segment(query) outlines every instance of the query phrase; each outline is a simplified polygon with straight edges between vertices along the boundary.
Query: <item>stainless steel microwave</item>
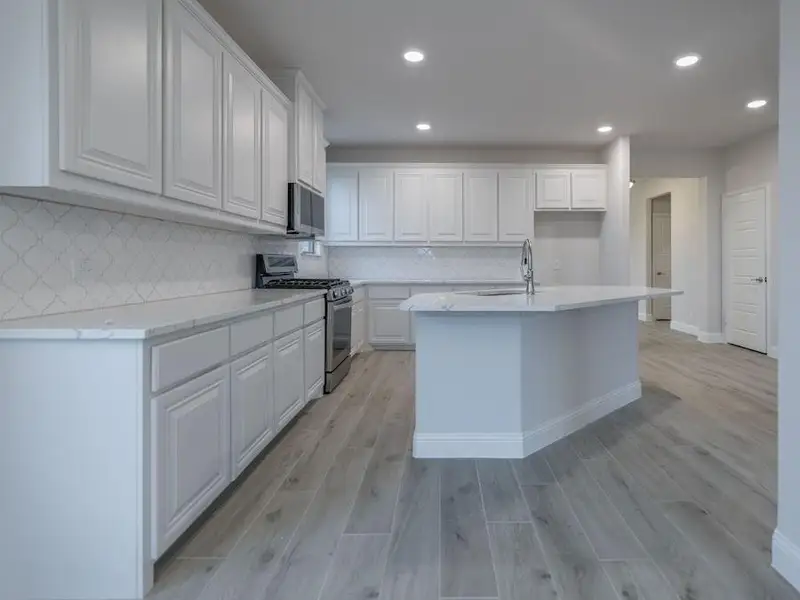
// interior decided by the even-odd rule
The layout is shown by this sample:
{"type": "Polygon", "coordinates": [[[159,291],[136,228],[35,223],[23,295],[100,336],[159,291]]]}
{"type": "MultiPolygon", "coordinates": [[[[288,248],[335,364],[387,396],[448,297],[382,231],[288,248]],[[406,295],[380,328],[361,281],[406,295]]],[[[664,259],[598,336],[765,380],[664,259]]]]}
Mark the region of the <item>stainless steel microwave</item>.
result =
{"type": "Polygon", "coordinates": [[[297,235],[324,236],[325,230],[325,204],[324,197],[316,192],[298,183],[289,183],[289,190],[288,205],[289,209],[287,233],[297,235]]]}

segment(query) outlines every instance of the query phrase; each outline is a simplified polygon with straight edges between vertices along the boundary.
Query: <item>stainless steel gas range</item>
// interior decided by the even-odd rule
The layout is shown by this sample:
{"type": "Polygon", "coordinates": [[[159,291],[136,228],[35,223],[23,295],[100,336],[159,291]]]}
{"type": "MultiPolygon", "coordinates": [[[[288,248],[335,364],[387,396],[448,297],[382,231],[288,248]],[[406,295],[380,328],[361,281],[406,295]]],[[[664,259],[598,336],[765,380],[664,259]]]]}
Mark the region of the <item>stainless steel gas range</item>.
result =
{"type": "Polygon", "coordinates": [[[349,372],[351,359],[350,353],[351,349],[352,302],[353,290],[348,280],[329,278],[297,278],[297,260],[294,255],[258,254],[256,260],[255,287],[259,289],[324,289],[326,293],[326,318],[325,393],[330,393],[349,372]]]}

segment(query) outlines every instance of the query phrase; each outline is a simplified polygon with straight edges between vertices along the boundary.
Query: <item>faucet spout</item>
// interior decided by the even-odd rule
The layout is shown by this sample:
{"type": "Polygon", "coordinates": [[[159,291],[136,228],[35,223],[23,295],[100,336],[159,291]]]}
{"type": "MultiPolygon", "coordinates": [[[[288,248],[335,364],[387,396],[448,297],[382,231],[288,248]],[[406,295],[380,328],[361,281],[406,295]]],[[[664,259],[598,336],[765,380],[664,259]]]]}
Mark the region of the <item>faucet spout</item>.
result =
{"type": "Polygon", "coordinates": [[[520,264],[520,271],[523,279],[526,285],[526,294],[531,295],[535,295],[534,280],[533,255],[532,250],[532,245],[529,238],[523,242],[521,259],[520,264]]]}

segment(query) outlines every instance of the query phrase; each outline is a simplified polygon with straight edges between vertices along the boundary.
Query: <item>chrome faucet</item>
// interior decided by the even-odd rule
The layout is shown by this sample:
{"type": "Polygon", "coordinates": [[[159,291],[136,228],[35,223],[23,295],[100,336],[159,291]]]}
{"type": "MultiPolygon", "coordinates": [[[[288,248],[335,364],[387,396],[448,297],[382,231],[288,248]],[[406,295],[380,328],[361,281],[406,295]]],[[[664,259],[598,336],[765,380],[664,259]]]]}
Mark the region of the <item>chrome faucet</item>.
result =
{"type": "Polygon", "coordinates": [[[533,262],[532,245],[530,239],[527,239],[523,242],[520,266],[520,271],[523,279],[526,285],[526,295],[535,295],[534,282],[534,275],[533,262]]]}

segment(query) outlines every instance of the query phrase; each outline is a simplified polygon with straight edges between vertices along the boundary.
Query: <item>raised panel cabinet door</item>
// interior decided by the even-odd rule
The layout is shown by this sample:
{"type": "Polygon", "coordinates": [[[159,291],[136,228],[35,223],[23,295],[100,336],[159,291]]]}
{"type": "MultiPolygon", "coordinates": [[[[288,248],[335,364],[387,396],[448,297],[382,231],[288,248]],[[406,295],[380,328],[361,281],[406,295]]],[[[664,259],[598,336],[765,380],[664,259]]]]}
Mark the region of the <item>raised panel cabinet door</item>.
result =
{"type": "Polygon", "coordinates": [[[470,242],[494,242],[498,240],[498,171],[478,171],[465,172],[464,213],[464,240],[470,242]]]}
{"type": "Polygon", "coordinates": [[[403,300],[370,300],[369,329],[369,340],[371,344],[410,344],[411,336],[410,312],[397,309],[403,300]]]}
{"type": "Polygon", "coordinates": [[[298,331],[278,339],[274,344],[275,360],[275,420],[277,424],[276,428],[279,432],[297,413],[304,406],[306,393],[304,378],[304,372],[303,331],[298,331]]]}
{"type": "Polygon", "coordinates": [[[573,170],[571,182],[571,208],[578,210],[606,210],[607,189],[606,170],[604,169],[573,170]]]}
{"type": "Polygon", "coordinates": [[[332,168],[327,178],[326,211],[326,222],[325,236],[328,241],[358,241],[358,195],[359,177],[357,169],[339,168],[332,168]]]}
{"type": "Polygon", "coordinates": [[[215,208],[222,207],[222,46],[195,16],[193,6],[181,0],[168,0],[165,6],[166,50],[165,61],[165,174],[164,195],[184,201],[215,208]]]}
{"type": "Polygon", "coordinates": [[[252,74],[234,57],[226,53],[223,62],[224,71],[223,128],[224,135],[223,158],[223,210],[240,215],[256,219],[260,217],[261,209],[261,86],[252,74]]]}
{"type": "Polygon", "coordinates": [[[552,170],[542,170],[536,171],[536,195],[535,206],[537,210],[569,210],[571,202],[571,195],[570,191],[571,185],[571,171],[551,169],[552,170]]]}
{"type": "Polygon", "coordinates": [[[233,478],[237,477],[263,449],[275,435],[272,345],[268,345],[232,363],[231,368],[231,437],[233,478]]]}
{"type": "Polygon", "coordinates": [[[230,376],[229,365],[217,369],[151,400],[153,493],[156,504],[153,514],[155,535],[153,541],[153,556],[158,557],[179,537],[227,486],[230,481],[230,376]]]}
{"type": "Polygon", "coordinates": [[[297,162],[297,179],[309,186],[314,186],[314,165],[315,155],[314,132],[314,101],[306,89],[301,84],[297,91],[295,109],[297,113],[297,138],[296,142],[297,162]]]}
{"type": "Polygon", "coordinates": [[[463,214],[464,200],[462,171],[437,171],[429,173],[427,180],[428,230],[430,241],[455,241],[459,242],[463,240],[463,214]]]}
{"type": "Polygon", "coordinates": [[[359,203],[359,241],[374,241],[391,242],[393,238],[394,226],[394,190],[393,186],[394,174],[391,169],[373,168],[375,169],[360,169],[359,174],[358,199],[359,203]]]}
{"type": "Polygon", "coordinates": [[[325,321],[323,320],[305,329],[304,358],[305,385],[306,391],[306,402],[321,396],[323,391],[325,375],[325,321]]]}
{"type": "Polygon", "coordinates": [[[319,191],[324,192],[325,188],[326,171],[326,152],[324,134],[324,114],[320,106],[314,103],[313,108],[313,129],[314,151],[313,187],[319,191]]]}
{"type": "Polygon", "coordinates": [[[532,180],[531,173],[526,170],[509,170],[499,172],[498,191],[498,240],[502,242],[522,242],[527,238],[533,239],[534,227],[534,215],[532,197],[532,180]]]}
{"type": "Polygon", "coordinates": [[[417,171],[397,170],[394,177],[395,200],[394,207],[394,240],[406,242],[411,241],[428,241],[428,227],[427,192],[426,187],[427,175],[426,171],[417,171]]]}
{"type": "Polygon", "coordinates": [[[274,99],[268,91],[262,89],[262,130],[263,134],[262,145],[262,207],[261,218],[269,223],[285,228],[287,224],[288,210],[288,152],[289,116],[287,108],[274,99]]]}
{"type": "Polygon", "coordinates": [[[59,117],[59,165],[62,170],[152,193],[161,193],[163,180],[162,149],[162,0],[145,0],[137,2],[110,2],[102,0],[61,0],[58,4],[60,50],[61,54],[59,82],[62,102],[59,117]]]}

